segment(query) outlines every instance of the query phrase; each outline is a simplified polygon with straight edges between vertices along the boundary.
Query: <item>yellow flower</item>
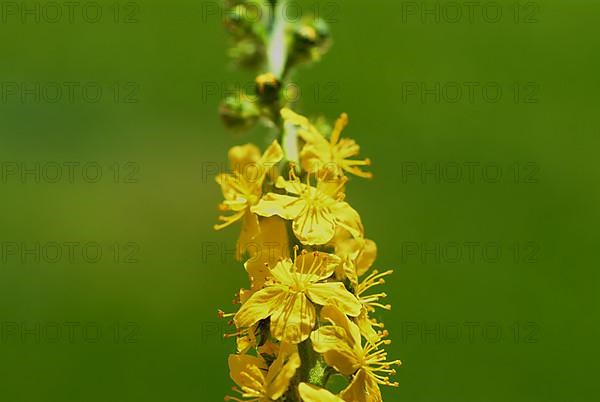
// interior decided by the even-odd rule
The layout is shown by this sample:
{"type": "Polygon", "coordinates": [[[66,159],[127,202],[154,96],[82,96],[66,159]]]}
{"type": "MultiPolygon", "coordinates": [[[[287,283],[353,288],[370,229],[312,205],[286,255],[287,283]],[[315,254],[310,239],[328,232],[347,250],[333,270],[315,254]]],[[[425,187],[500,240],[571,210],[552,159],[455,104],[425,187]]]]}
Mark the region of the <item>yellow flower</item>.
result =
{"type": "Polygon", "coordinates": [[[290,345],[282,345],[279,355],[275,361],[267,368],[266,362],[261,358],[249,355],[230,355],[229,358],[230,375],[233,381],[237,384],[239,388],[232,388],[245,399],[228,396],[224,397],[226,401],[268,402],[278,400],[286,391],[298,367],[300,367],[301,361],[295,347],[290,345]]]}
{"type": "Polygon", "coordinates": [[[222,211],[229,211],[234,213],[228,216],[218,216],[223,223],[214,226],[215,230],[220,230],[238,221],[243,221],[241,234],[238,243],[238,258],[241,258],[241,251],[245,250],[247,245],[259,232],[258,218],[250,212],[250,208],[258,202],[262,194],[262,188],[264,181],[273,165],[283,159],[283,151],[275,140],[261,157],[260,152],[255,146],[249,144],[244,146],[235,147],[230,150],[229,155],[232,172],[220,174],[216,179],[222,190],[224,200],[218,208],[222,211]]]}
{"type": "Polygon", "coordinates": [[[277,215],[288,220],[293,220],[292,228],[295,235],[304,245],[327,244],[334,236],[336,228],[343,228],[352,234],[356,238],[363,238],[364,229],[359,215],[347,202],[343,201],[344,195],[341,189],[345,185],[346,179],[333,183],[317,178],[317,185],[313,188],[308,177],[306,184],[301,183],[293,173],[291,173],[291,180],[287,181],[281,177],[277,178],[276,187],[284,189],[291,195],[285,195],[273,193],[266,194],[257,205],[252,207],[251,211],[265,217],[277,215]]]}
{"type": "Polygon", "coordinates": [[[300,396],[304,402],[344,402],[344,400],[333,394],[327,390],[305,383],[301,383],[298,388],[300,396]]]}
{"type": "MultiPolygon", "coordinates": [[[[289,257],[289,246],[287,230],[284,220],[278,217],[260,219],[260,232],[255,238],[253,242],[248,245],[247,254],[251,255],[250,259],[244,263],[244,267],[248,274],[251,284],[250,289],[241,289],[232,303],[237,304],[243,304],[256,292],[262,289],[269,274],[269,265],[275,265],[280,259],[289,257]]],[[[252,347],[257,347],[256,326],[251,327],[239,330],[234,333],[224,335],[228,338],[236,336],[238,353],[245,353],[252,347]]],[[[219,318],[229,318],[235,315],[219,310],[219,318]]],[[[233,325],[232,320],[228,324],[233,325]]]]}
{"type": "Polygon", "coordinates": [[[306,117],[297,114],[289,109],[285,108],[280,111],[283,119],[301,127],[298,133],[306,143],[302,150],[300,155],[304,169],[312,173],[319,173],[327,175],[331,173],[340,177],[345,171],[360,177],[371,178],[373,174],[364,171],[359,168],[362,166],[370,166],[370,159],[361,160],[349,159],[359,154],[360,147],[354,140],[345,138],[340,140],[341,133],[348,123],[348,116],[344,112],[337,120],[329,141],[327,141],[314,125],[312,125],[306,117]]]}
{"type": "MultiPolygon", "coordinates": [[[[289,242],[286,221],[277,216],[260,219],[260,232],[247,247],[246,252],[250,255],[250,259],[245,262],[244,266],[249,276],[251,284],[251,291],[246,291],[244,295],[247,299],[253,293],[263,288],[263,286],[269,273],[269,266],[273,266],[282,258],[289,258],[289,242]]],[[[241,299],[242,304],[246,300],[241,299]]]]}
{"type": "Polygon", "coordinates": [[[234,316],[234,322],[238,328],[249,327],[259,321],[270,317],[270,328],[272,336],[278,340],[296,344],[308,338],[315,324],[316,316],[315,304],[320,305],[335,303],[344,313],[354,317],[360,314],[361,305],[353,294],[347,290],[341,282],[323,282],[331,277],[340,260],[332,255],[315,252],[311,253],[303,252],[300,256],[296,256],[293,263],[291,259],[281,260],[270,272],[271,280],[265,284],[265,288],[252,295],[234,316]]]}
{"type": "Polygon", "coordinates": [[[338,229],[332,241],[332,245],[335,251],[335,254],[341,258],[342,262],[336,271],[336,277],[341,280],[348,278],[355,288],[358,284],[358,278],[368,271],[375,261],[377,254],[377,246],[372,240],[363,238],[353,238],[347,231],[338,229]]]}
{"type": "Polygon", "coordinates": [[[395,371],[392,366],[401,364],[400,361],[387,362],[387,353],[378,347],[390,343],[390,340],[382,340],[374,344],[369,343],[363,346],[361,340],[361,332],[357,325],[350,321],[346,315],[333,305],[326,305],[321,312],[321,318],[333,325],[322,326],[311,334],[314,351],[323,354],[326,363],[345,376],[353,375],[352,379],[349,385],[339,394],[344,401],[361,402],[381,402],[382,398],[379,385],[398,386],[396,382],[390,382],[389,375],[394,375],[395,371]]]}
{"type": "MultiPolygon", "coordinates": [[[[236,336],[236,341],[237,353],[241,354],[245,354],[252,348],[257,346],[258,344],[255,332],[258,329],[254,326],[245,331],[241,331],[235,334],[236,336]]],[[[231,336],[226,335],[226,339],[231,336]]]]}

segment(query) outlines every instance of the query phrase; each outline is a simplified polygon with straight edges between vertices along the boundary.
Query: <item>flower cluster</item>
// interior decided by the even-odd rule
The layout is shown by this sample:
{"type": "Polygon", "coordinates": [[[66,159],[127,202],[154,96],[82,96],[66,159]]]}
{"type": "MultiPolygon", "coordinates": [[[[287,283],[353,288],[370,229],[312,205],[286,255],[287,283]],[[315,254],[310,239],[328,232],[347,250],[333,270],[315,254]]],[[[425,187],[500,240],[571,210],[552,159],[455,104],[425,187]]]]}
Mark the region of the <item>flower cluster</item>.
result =
{"type": "MultiPolygon", "coordinates": [[[[346,187],[351,177],[372,178],[368,168],[371,160],[359,158],[360,146],[342,134],[348,123],[348,115],[342,114],[332,127],[321,121],[312,121],[290,109],[293,105],[281,98],[281,86],[290,75],[293,67],[319,59],[328,47],[329,37],[327,27],[320,20],[295,22],[268,19],[257,22],[248,20],[248,2],[241,0],[226,0],[229,10],[226,25],[235,43],[231,53],[240,66],[263,69],[256,79],[257,101],[239,98],[226,99],[221,106],[221,115],[226,125],[239,131],[248,130],[261,121],[278,134],[262,151],[253,144],[237,146],[229,150],[230,169],[216,178],[223,194],[217,231],[234,225],[240,228],[237,258],[242,261],[249,278],[249,285],[237,293],[234,302],[238,307],[236,312],[218,314],[234,328],[226,337],[235,338],[237,349],[229,358],[230,377],[236,385],[233,390],[237,396],[227,396],[224,400],[258,402],[286,401],[323,402],[382,402],[381,385],[398,386],[390,378],[401,361],[389,361],[384,347],[389,344],[388,333],[375,317],[376,309],[390,310],[390,306],[381,302],[387,294],[372,290],[393,272],[373,270],[377,252],[376,243],[366,238],[361,216],[346,200],[346,187]],[[345,383],[337,388],[332,383],[334,378],[345,383]]],[[[285,7],[285,0],[270,0],[263,3],[272,9],[263,15],[277,15],[278,7],[285,7]]]]}
{"type": "Polygon", "coordinates": [[[238,256],[249,260],[244,264],[250,280],[250,288],[240,290],[236,301],[241,305],[237,313],[221,313],[221,317],[231,317],[236,329],[232,335],[236,337],[238,353],[229,358],[231,374],[243,399],[227,398],[233,400],[265,401],[294,400],[294,394],[306,401],[382,401],[379,385],[398,385],[389,379],[399,361],[388,361],[382,346],[389,343],[382,325],[371,316],[376,308],[390,309],[379,301],[387,295],[370,291],[373,287],[382,284],[391,271],[369,273],[376,256],[376,244],[364,236],[364,228],[359,215],[345,199],[345,189],[349,173],[362,177],[371,177],[359,167],[368,165],[368,160],[353,160],[360,148],[352,139],[340,138],[348,116],[342,115],[327,138],[306,118],[284,108],[281,112],[286,126],[294,126],[301,149],[299,165],[285,163],[285,152],[276,140],[262,153],[253,145],[234,147],[229,153],[231,172],[217,177],[225,199],[219,208],[229,214],[220,217],[223,223],[214,227],[220,229],[241,221],[240,251],[248,241],[260,245],[277,243],[276,252],[238,256]],[[324,362],[323,377],[338,374],[348,379],[348,386],[336,396],[322,387],[327,385],[326,377],[311,383],[310,371],[319,365],[309,366],[311,360],[324,362]],[[302,359],[298,348],[306,348],[318,359],[302,359]],[[281,173],[287,171],[287,178],[281,173]]]}

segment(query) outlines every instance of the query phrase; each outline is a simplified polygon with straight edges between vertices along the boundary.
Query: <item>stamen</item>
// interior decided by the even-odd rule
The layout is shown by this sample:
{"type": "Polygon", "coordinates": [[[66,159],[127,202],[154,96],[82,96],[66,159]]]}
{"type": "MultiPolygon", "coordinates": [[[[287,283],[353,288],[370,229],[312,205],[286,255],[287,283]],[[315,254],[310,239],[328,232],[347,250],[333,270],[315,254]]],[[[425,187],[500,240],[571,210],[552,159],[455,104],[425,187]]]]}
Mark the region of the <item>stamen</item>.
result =
{"type": "Polygon", "coordinates": [[[302,259],[301,272],[304,273],[305,273],[306,254],[307,256],[308,252],[305,250],[302,250],[302,259]]]}
{"type": "Polygon", "coordinates": [[[222,319],[225,318],[233,317],[236,314],[234,313],[226,313],[223,311],[219,309],[218,312],[218,317],[222,319]]]}
{"type": "Polygon", "coordinates": [[[243,329],[233,333],[225,333],[223,336],[224,339],[227,339],[236,337],[247,336],[248,334],[248,329],[243,329]]]}
{"type": "Polygon", "coordinates": [[[216,224],[213,226],[214,230],[221,230],[226,227],[227,227],[236,222],[242,218],[246,212],[246,209],[244,209],[231,216],[219,216],[219,220],[225,222],[222,224],[216,224]]]}

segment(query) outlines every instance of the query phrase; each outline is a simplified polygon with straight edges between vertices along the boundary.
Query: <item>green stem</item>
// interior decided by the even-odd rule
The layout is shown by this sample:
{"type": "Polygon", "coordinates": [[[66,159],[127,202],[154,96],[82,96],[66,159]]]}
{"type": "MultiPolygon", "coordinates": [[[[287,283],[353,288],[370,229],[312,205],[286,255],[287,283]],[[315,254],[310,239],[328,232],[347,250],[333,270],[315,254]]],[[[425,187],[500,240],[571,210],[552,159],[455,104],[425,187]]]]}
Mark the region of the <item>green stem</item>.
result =
{"type": "Polygon", "coordinates": [[[298,345],[298,350],[301,360],[301,365],[296,372],[295,376],[291,381],[289,390],[285,396],[285,401],[302,402],[297,390],[300,383],[304,382],[324,388],[331,374],[330,370],[319,354],[315,353],[313,349],[311,339],[306,340],[298,345]]]}
{"type": "Polygon", "coordinates": [[[268,70],[275,75],[279,80],[283,80],[283,74],[287,59],[287,46],[285,32],[287,26],[287,22],[283,16],[283,10],[286,4],[285,0],[275,2],[270,3],[273,19],[272,24],[269,31],[267,55],[268,59],[268,70]]]}
{"type": "MultiPolygon", "coordinates": [[[[306,382],[317,386],[324,387],[331,373],[328,367],[320,355],[313,350],[311,339],[308,339],[298,345],[298,350],[301,360],[301,364],[291,382],[290,387],[284,398],[285,402],[302,402],[297,390],[300,382],[306,382]]],[[[283,83],[288,54],[285,31],[287,27],[287,22],[283,17],[282,11],[286,4],[286,0],[269,1],[274,20],[269,30],[268,41],[267,62],[269,71],[275,75],[279,81],[283,83]]],[[[291,127],[286,128],[279,114],[281,103],[278,98],[274,122],[279,131],[279,140],[284,150],[286,159],[292,162],[298,163],[298,143],[297,130],[291,127]]],[[[293,245],[290,243],[290,255],[293,255],[293,245]]]]}
{"type": "MultiPolygon", "coordinates": [[[[288,45],[286,42],[286,30],[289,23],[285,20],[283,11],[286,5],[286,0],[270,1],[271,13],[273,20],[269,28],[268,39],[267,63],[269,71],[274,74],[279,81],[283,84],[288,55],[288,45]]],[[[282,106],[281,99],[278,98],[273,104],[271,113],[273,118],[273,122],[279,133],[278,139],[284,150],[286,159],[297,164],[299,160],[298,155],[298,147],[297,130],[293,129],[286,129],[279,113],[282,106]]]]}

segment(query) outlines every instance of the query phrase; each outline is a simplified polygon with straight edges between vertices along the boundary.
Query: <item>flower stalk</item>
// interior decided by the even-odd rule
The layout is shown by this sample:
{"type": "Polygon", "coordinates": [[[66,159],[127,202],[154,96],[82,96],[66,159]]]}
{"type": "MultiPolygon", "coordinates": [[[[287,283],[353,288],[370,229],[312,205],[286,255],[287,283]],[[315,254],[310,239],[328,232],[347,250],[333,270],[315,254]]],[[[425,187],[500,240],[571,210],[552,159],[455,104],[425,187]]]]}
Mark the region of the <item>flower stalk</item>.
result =
{"type": "Polygon", "coordinates": [[[236,353],[229,356],[230,376],[236,385],[232,391],[239,396],[226,396],[225,400],[259,402],[361,402],[382,401],[380,385],[398,386],[390,379],[400,361],[388,361],[384,347],[389,344],[388,333],[376,318],[378,311],[391,308],[380,301],[387,295],[371,289],[382,284],[391,271],[370,271],[377,254],[376,244],[365,237],[365,230],[359,213],[346,200],[346,188],[352,177],[371,179],[370,159],[355,159],[361,150],[356,142],[343,136],[349,117],[343,113],[332,126],[312,121],[292,110],[293,106],[283,95],[282,88],[299,66],[316,62],[329,49],[330,41],[327,25],[315,18],[293,23],[284,18],[285,1],[267,0],[263,5],[270,18],[259,22],[246,20],[245,0],[228,0],[227,26],[233,39],[232,55],[237,64],[256,71],[256,97],[242,96],[225,99],[219,109],[225,125],[237,131],[248,131],[261,122],[276,132],[275,139],[262,151],[252,143],[235,147],[229,151],[230,170],[216,177],[225,198],[218,208],[223,212],[215,229],[220,230],[239,224],[240,228],[236,254],[248,275],[250,285],[237,293],[234,302],[240,307],[232,314],[218,314],[235,327],[227,337],[236,339],[236,353]],[[340,392],[329,389],[328,379],[335,374],[347,380],[345,388],[340,392]]]}

